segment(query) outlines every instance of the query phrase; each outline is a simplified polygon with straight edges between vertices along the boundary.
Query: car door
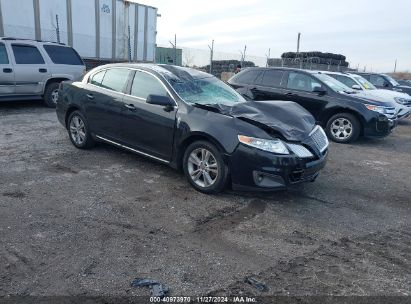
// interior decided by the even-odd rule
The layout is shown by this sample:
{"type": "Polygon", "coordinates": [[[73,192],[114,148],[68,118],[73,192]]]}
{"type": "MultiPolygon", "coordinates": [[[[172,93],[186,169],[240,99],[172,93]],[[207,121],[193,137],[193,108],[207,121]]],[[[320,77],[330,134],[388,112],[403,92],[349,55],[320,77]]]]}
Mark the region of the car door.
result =
{"type": "Polygon", "coordinates": [[[327,94],[320,95],[312,90],[316,87],[322,87],[326,89],[319,81],[310,75],[296,71],[289,71],[286,77],[285,91],[284,98],[287,100],[293,101],[301,105],[307,110],[315,117],[317,121],[319,120],[322,112],[327,104],[327,94]]]}
{"type": "Polygon", "coordinates": [[[85,109],[85,113],[91,129],[93,133],[106,139],[117,141],[122,141],[123,137],[121,131],[121,127],[123,120],[122,116],[124,107],[123,100],[124,93],[131,70],[124,68],[111,68],[109,69],[101,70],[90,76],[89,80],[84,89],[84,93],[82,97],[82,102],[85,109]]]}
{"type": "Polygon", "coordinates": [[[174,135],[175,122],[177,107],[167,109],[162,106],[150,104],[146,103],[147,97],[151,95],[167,96],[171,98],[164,84],[154,75],[146,71],[136,70],[128,93],[124,98],[123,118],[122,128],[123,126],[124,141],[131,147],[148,154],[169,161],[171,157],[174,135]]]}
{"type": "Polygon", "coordinates": [[[276,69],[268,69],[263,72],[262,76],[257,78],[255,85],[250,88],[254,100],[279,100],[283,99],[284,90],[281,86],[282,78],[283,80],[284,70],[276,69]]]}
{"type": "Polygon", "coordinates": [[[43,95],[43,88],[45,83],[50,76],[47,65],[45,62],[43,57],[38,48],[34,45],[16,43],[12,43],[11,47],[14,59],[15,89],[15,94],[30,95],[43,95]]]}
{"type": "Polygon", "coordinates": [[[13,66],[12,65],[9,58],[7,48],[5,44],[0,42],[0,97],[6,95],[14,94],[15,90],[15,83],[13,66]]]}

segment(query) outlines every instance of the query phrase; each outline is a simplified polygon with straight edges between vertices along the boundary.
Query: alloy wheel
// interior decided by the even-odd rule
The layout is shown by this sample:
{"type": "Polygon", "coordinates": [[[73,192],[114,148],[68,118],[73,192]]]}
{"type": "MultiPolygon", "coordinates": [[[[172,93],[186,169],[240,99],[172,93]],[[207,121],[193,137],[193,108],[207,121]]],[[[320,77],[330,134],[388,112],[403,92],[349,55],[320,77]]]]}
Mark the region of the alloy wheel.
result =
{"type": "Polygon", "coordinates": [[[51,99],[54,104],[56,104],[58,100],[59,91],[60,90],[56,89],[52,91],[51,94],[51,99]]]}
{"type": "Polygon", "coordinates": [[[219,171],[218,164],[216,159],[214,155],[208,150],[204,148],[199,148],[192,151],[189,156],[188,161],[188,172],[190,177],[195,184],[203,188],[209,187],[213,185],[216,181],[218,177],[219,171]]]}
{"type": "Polygon", "coordinates": [[[73,141],[78,145],[82,145],[84,142],[86,138],[86,132],[85,125],[81,117],[77,115],[74,115],[71,120],[69,125],[70,135],[73,141]]]}
{"type": "Polygon", "coordinates": [[[336,118],[332,123],[330,127],[331,133],[335,139],[343,140],[347,139],[351,136],[353,132],[353,128],[352,124],[348,119],[344,118],[336,118]]]}

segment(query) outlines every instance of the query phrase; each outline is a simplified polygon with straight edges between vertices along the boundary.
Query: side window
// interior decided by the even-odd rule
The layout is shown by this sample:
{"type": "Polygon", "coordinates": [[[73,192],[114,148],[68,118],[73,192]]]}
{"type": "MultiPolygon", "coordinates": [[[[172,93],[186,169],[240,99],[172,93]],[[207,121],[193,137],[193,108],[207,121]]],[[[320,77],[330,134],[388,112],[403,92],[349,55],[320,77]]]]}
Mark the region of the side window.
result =
{"type": "Polygon", "coordinates": [[[9,62],[7,52],[4,44],[0,44],[0,64],[9,64],[9,62]]]}
{"type": "Polygon", "coordinates": [[[355,81],[348,77],[344,76],[337,75],[336,79],[344,84],[350,88],[352,88],[353,85],[357,85],[357,83],[355,81]]]}
{"type": "Polygon", "coordinates": [[[152,94],[153,95],[167,96],[167,91],[159,81],[153,76],[149,74],[144,72],[136,71],[131,89],[131,95],[143,99],[147,99],[148,95],[152,94]]]}
{"type": "Polygon", "coordinates": [[[370,82],[375,85],[378,86],[384,86],[385,80],[382,76],[376,75],[371,75],[370,78],[370,82]]]}
{"type": "Polygon", "coordinates": [[[106,72],[105,70],[98,72],[90,77],[89,82],[90,83],[99,86],[103,85],[102,84],[103,79],[106,72]]]}
{"type": "Polygon", "coordinates": [[[43,58],[37,47],[28,45],[19,45],[13,44],[12,47],[16,63],[17,64],[43,64],[45,63],[43,58]]]}
{"type": "Polygon", "coordinates": [[[235,79],[238,83],[245,84],[253,84],[255,81],[260,72],[261,71],[255,70],[247,70],[239,74],[235,77],[235,79]]]}
{"type": "Polygon", "coordinates": [[[67,47],[55,45],[45,45],[43,46],[53,63],[57,64],[74,65],[83,65],[83,63],[80,57],[75,50],[70,47],[67,47]]]}
{"type": "Polygon", "coordinates": [[[130,71],[131,70],[119,68],[112,68],[114,69],[110,69],[106,70],[105,74],[102,81],[101,86],[104,88],[119,92],[122,92],[127,82],[130,71]]]}
{"type": "Polygon", "coordinates": [[[320,86],[322,85],[313,79],[313,78],[308,75],[296,72],[290,72],[288,77],[287,88],[290,89],[303,91],[312,92],[315,86],[316,87],[320,86]]]}
{"type": "Polygon", "coordinates": [[[266,70],[263,76],[262,83],[263,86],[267,86],[278,87],[280,86],[282,77],[284,73],[282,70],[266,70]]]}

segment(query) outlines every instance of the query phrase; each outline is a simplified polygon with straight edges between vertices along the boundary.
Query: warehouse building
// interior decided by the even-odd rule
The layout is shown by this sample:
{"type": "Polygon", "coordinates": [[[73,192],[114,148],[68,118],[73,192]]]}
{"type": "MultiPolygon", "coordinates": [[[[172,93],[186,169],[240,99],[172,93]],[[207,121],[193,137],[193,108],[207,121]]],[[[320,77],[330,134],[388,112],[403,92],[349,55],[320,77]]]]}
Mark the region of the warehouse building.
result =
{"type": "Polygon", "coordinates": [[[83,58],[101,62],[108,61],[126,61],[124,60],[151,62],[155,61],[157,14],[157,8],[123,0],[0,0],[0,37],[11,37],[60,42],[74,47],[83,58]]]}

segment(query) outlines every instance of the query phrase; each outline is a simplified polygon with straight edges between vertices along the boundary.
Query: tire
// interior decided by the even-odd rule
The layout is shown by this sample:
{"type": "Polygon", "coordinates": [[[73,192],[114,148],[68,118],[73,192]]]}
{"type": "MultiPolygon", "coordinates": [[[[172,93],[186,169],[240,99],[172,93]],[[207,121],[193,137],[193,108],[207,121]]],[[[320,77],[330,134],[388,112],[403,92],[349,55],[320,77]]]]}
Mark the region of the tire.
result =
{"type": "Polygon", "coordinates": [[[221,192],[224,188],[226,184],[228,175],[228,168],[223,159],[219,150],[212,144],[206,141],[198,141],[189,145],[186,150],[183,159],[183,167],[184,173],[188,181],[197,191],[208,194],[213,194],[221,192]]]}
{"type": "Polygon", "coordinates": [[[45,91],[43,98],[44,102],[46,106],[51,108],[55,108],[56,106],[58,95],[59,83],[57,82],[52,82],[47,85],[45,91]]]}
{"type": "Polygon", "coordinates": [[[67,121],[67,128],[70,140],[75,147],[81,149],[87,149],[92,147],[96,144],[90,133],[90,130],[87,122],[84,116],[80,111],[76,110],[71,113],[67,121]]]}
{"type": "Polygon", "coordinates": [[[332,141],[340,143],[348,143],[353,142],[358,139],[361,129],[361,125],[358,119],[353,115],[349,113],[338,113],[330,118],[327,123],[326,128],[326,134],[332,141]]]}

